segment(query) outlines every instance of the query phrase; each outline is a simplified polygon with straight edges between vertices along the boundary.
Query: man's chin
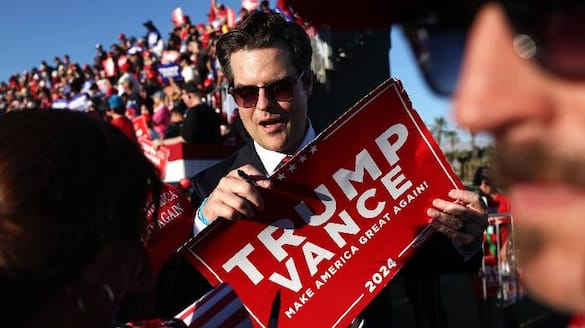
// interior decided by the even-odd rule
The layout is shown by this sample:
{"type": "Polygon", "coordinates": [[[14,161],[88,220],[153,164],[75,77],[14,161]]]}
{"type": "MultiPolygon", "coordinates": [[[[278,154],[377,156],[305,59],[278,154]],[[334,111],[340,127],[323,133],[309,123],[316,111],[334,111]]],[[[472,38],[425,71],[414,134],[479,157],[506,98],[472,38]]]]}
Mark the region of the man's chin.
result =
{"type": "Polygon", "coordinates": [[[274,151],[282,153],[294,153],[298,149],[292,149],[291,145],[290,138],[284,134],[275,134],[271,135],[263,135],[261,139],[255,139],[262,147],[268,150],[274,151]]]}
{"type": "Polygon", "coordinates": [[[567,294],[559,295],[558,290],[554,289],[548,289],[544,288],[540,285],[534,286],[529,282],[529,279],[525,279],[524,284],[523,284],[531,297],[536,300],[560,312],[571,313],[585,313],[585,300],[581,297],[573,297],[567,294]],[[546,292],[548,291],[553,293],[546,292]]]}
{"type": "Polygon", "coordinates": [[[546,304],[559,311],[575,313],[585,313],[585,272],[583,263],[585,259],[582,259],[581,263],[575,263],[575,260],[567,256],[563,256],[546,251],[527,263],[521,264],[521,282],[530,295],[544,304],[546,304]]]}

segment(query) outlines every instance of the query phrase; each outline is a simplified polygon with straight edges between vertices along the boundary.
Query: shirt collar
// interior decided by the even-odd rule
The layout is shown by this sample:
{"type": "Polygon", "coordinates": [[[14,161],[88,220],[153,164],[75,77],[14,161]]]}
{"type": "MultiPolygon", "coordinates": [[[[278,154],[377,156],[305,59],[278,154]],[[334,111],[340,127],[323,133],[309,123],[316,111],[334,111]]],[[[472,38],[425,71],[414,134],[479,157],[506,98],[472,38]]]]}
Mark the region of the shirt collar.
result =
{"type": "MultiPolygon", "coordinates": [[[[287,154],[269,150],[264,148],[254,141],[254,146],[257,153],[267,173],[271,175],[282,160],[287,154]]],[[[305,134],[304,138],[299,147],[296,151],[298,151],[314,139],[316,136],[315,130],[314,130],[310,121],[308,121],[308,126],[307,131],[305,134]]]]}

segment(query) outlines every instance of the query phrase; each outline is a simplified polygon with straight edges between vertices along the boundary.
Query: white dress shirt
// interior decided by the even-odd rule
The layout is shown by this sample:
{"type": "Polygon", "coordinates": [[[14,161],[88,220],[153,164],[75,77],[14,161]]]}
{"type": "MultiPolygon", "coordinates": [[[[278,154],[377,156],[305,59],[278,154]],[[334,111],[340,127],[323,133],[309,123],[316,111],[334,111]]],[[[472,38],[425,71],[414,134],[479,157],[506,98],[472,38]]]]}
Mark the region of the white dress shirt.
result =
{"type": "MultiPolygon", "coordinates": [[[[264,167],[269,175],[271,175],[283,159],[287,154],[282,153],[266,149],[261,146],[254,140],[254,146],[257,153],[264,167]]],[[[296,153],[310,142],[317,136],[309,120],[308,125],[307,131],[304,138],[299,147],[295,152],[296,153]]]]}

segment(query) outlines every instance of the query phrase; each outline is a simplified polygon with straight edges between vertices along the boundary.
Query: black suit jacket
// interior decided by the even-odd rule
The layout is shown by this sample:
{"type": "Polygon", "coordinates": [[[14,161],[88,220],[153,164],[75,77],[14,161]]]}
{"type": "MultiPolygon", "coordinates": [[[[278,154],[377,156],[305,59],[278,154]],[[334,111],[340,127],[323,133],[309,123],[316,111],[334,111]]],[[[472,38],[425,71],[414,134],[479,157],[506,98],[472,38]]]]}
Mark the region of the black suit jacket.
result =
{"type": "MultiPolygon", "coordinates": [[[[203,295],[212,288],[208,281],[189,263],[183,258],[178,256],[174,256],[166,263],[157,280],[157,286],[155,310],[155,314],[160,317],[171,317],[182,310],[203,295]]],[[[195,208],[199,207],[203,199],[209,195],[215,188],[221,179],[223,177],[232,170],[246,164],[252,164],[261,171],[266,173],[260,159],[254,149],[253,142],[247,142],[236,152],[215,165],[199,173],[192,179],[193,191],[191,197],[191,201],[195,208]]]]}
{"type": "Polygon", "coordinates": [[[195,208],[198,208],[204,198],[208,196],[215,189],[222,177],[226,176],[229,172],[246,164],[250,164],[257,168],[261,172],[267,173],[257,153],[256,152],[252,141],[245,143],[239,150],[217,164],[201,172],[192,178],[193,190],[191,197],[191,201],[195,208]]]}

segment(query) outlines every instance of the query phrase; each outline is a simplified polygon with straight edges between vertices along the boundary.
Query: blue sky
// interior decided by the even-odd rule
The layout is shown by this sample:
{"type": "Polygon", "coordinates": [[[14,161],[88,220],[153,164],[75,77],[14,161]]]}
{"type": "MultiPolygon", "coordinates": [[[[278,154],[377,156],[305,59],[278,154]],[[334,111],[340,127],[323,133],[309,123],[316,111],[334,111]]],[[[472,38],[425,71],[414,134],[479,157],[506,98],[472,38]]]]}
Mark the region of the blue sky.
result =
{"type": "MultiPolygon", "coordinates": [[[[2,60],[0,64],[0,80],[6,81],[10,75],[39,65],[43,59],[52,64],[53,57],[68,54],[72,60],[82,64],[91,62],[96,53],[95,45],[100,42],[106,49],[116,41],[119,33],[124,33],[128,36],[142,37],[147,30],[141,24],[150,18],[166,38],[172,27],[171,18],[172,11],[180,6],[194,23],[206,22],[210,0],[110,0],[88,1],[60,0],[21,0],[19,1],[6,1],[0,11],[0,43],[3,49],[2,60]]],[[[451,122],[449,110],[450,103],[448,99],[436,96],[428,89],[401,34],[398,29],[393,29],[391,59],[392,75],[401,79],[416,108],[425,122],[432,123],[435,117],[443,116],[451,122]]],[[[217,0],[237,10],[241,5],[241,0],[217,0]]],[[[271,0],[271,6],[276,2],[271,0]]]]}

